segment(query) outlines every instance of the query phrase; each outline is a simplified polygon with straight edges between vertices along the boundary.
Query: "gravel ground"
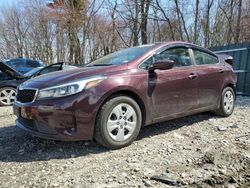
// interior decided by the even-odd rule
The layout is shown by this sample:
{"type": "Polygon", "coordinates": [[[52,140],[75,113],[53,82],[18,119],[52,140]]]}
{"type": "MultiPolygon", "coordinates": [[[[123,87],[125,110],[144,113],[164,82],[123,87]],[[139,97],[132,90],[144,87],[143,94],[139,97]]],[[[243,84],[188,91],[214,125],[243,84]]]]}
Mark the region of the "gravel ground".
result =
{"type": "Polygon", "coordinates": [[[119,150],[111,151],[105,149],[93,142],[62,142],[39,139],[31,136],[20,130],[14,126],[15,117],[12,113],[11,108],[0,108],[0,187],[109,187],[168,187],[172,186],[195,187],[250,187],[250,98],[242,97],[237,98],[237,105],[234,114],[228,118],[221,118],[209,113],[205,113],[159,124],[143,128],[138,139],[130,146],[119,150]]]}

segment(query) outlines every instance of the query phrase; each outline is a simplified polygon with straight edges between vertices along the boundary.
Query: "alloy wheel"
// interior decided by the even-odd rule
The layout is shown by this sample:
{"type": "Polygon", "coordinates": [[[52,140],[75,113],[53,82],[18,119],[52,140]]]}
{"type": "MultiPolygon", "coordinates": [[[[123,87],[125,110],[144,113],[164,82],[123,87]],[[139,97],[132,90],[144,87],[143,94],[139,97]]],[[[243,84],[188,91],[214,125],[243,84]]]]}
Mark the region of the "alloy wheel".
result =
{"type": "Polygon", "coordinates": [[[14,102],[16,95],[16,91],[14,89],[8,88],[6,89],[4,89],[0,91],[0,100],[1,104],[8,106],[6,105],[12,105],[14,102]]]}

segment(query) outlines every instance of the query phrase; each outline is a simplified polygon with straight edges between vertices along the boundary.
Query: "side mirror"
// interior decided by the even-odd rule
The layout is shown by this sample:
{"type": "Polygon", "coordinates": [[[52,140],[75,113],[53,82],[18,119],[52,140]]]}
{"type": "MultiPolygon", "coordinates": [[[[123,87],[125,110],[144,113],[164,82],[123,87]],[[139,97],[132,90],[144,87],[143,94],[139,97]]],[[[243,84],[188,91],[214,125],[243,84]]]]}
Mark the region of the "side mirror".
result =
{"type": "Polygon", "coordinates": [[[172,69],[175,63],[174,61],[170,60],[159,60],[155,62],[154,62],[152,66],[150,68],[151,71],[153,71],[157,69],[160,70],[165,70],[172,69]]]}
{"type": "Polygon", "coordinates": [[[231,56],[229,56],[225,58],[225,62],[226,62],[231,65],[233,65],[233,57],[231,56]]]}

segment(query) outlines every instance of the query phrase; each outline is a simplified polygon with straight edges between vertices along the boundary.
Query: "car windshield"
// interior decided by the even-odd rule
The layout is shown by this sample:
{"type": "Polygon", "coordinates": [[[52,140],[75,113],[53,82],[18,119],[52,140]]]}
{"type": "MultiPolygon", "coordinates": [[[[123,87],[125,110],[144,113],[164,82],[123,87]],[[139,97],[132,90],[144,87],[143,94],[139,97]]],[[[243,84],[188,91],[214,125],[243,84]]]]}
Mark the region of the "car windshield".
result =
{"type": "Polygon", "coordinates": [[[7,65],[12,67],[13,68],[18,68],[24,66],[25,60],[23,59],[10,59],[12,60],[8,60],[4,61],[5,65],[6,63],[7,65]]]}
{"type": "Polygon", "coordinates": [[[30,77],[35,74],[35,73],[41,69],[43,68],[41,67],[37,67],[39,68],[35,68],[28,72],[23,75],[26,77],[30,77]]]}
{"type": "Polygon", "coordinates": [[[142,46],[136,47],[124,49],[114,53],[110,54],[99,59],[87,65],[88,66],[105,66],[114,65],[118,65],[130,62],[138,58],[154,47],[154,45],[144,45],[142,46]]]}

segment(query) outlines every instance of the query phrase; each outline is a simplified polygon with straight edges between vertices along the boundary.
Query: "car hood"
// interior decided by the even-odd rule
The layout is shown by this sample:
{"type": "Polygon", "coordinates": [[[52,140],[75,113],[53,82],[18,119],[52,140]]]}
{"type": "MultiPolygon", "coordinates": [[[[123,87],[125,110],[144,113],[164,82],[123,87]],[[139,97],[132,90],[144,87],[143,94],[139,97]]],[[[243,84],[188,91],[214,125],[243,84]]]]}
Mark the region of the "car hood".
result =
{"type": "Polygon", "coordinates": [[[21,79],[26,77],[21,73],[17,71],[9,66],[2,62],[0,62],[0,71],[4,72],[6,74],[10,77],[14,79],[21,79]]]}
{"type": "Polygon", "coordinates": [[[123,70],[127,69],[127,63],[126,66],[122,65],[118,66],[111,66],[105,67],[101,66],[95,67],[84,67],[76,69],[68,70],[64,70],[51,73],[33,78],[23,83],[21,87],[26,88],[36,88],[41,89],[49,87],[51,87],[63,84],[74,81],[74,80],[78,80],[90,77],[101,75],[106,75],[111,72],[114,72],[123,70]]]}

